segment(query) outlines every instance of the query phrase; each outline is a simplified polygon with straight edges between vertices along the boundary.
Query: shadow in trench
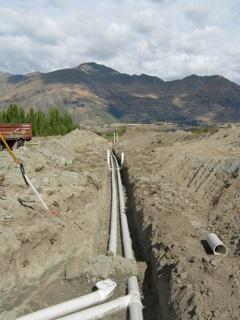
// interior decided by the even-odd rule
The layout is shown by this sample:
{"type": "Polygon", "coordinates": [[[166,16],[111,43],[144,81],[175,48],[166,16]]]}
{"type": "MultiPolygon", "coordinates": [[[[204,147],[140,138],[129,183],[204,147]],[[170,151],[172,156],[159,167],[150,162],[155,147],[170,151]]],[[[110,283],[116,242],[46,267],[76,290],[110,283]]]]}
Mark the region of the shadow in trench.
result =
{"type": "Polygon", "coordinates": [[[151,241],[152,233],[152,225],[144,223],[144,211],[136,204],[134,189],[134,184],[130,182],[127,167],[123,167],[121,171],[123,183],[126,189],[127,197],[126,208],[127,206],[127,217],[135,255],[137,262],[145,262],[147,266],[141,286],[143,297],[143,304],[144,308],[143,310],[144,320],[173,320],[178,319],[175,308],[170,302],[171,292],[171,278],[173,270],[176,266],[176,264],[171,262],[161,266],[157,262],[152,250],[153,250],[154,246],[157,251],[161,250],[161,243],[159,242],[153,246],[151,241]]]}
{"type": "MultiPolygon", "coordinates": [[[[142,284],[143,304],[144,308],[143,310],[144,320],[156,320],[160,319],[159,313],[158,300],[158,295],[154,285],[152,269],[149,256],[150,256],[151,245],[150,242],[152,231],[152,224],[148,225],[144,230],[143,227],[143,211],[138,211],[136,216],[135,204],[133,194],[133,186],[129,182],[128,178],[128,174],[125,168],[123,168],[122,173],[122,177],[124,186],[126,187],[127,197],[126,208],[127,206],[127,216],[132,242],[134,252],[137,262],[146,262],[147,266],[142,284]]],[[[129,316],[126,318],[129,319],[129,316]]]]}

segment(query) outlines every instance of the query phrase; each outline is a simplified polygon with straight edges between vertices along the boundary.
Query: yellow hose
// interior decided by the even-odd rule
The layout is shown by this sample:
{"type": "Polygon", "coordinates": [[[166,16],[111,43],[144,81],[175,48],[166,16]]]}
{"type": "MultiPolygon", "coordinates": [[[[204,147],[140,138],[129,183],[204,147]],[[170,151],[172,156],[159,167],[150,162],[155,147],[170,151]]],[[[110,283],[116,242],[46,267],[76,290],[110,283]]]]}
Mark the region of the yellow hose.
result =
{"type": "Polygon", "coordinates": [[[0,131],[0,138],[3,142],[9,153],[12,157],[16,164],[18,165],[20,164],[20,160],[16,157],[14,153],[9,146],[1,133],[0,131]]]}

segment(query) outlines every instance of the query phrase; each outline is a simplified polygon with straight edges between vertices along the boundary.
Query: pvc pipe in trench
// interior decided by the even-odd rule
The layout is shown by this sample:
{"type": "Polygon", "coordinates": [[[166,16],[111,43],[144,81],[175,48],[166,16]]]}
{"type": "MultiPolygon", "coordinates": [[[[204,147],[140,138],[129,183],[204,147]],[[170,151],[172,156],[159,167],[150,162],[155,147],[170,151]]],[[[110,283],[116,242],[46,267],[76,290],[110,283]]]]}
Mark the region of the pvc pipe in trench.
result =
{"type": "Polygon", "coordinates": [[[127,309],[128,306],[133,297],[131,294],[118,298],[114,300],[94,307],[66,316],[59,319],[57,320],[91,320],[100,319],[104,316],[118,312],[122,310],[127,309]]]}
{"type": "Polygon", "coordinates": [[[115,161],[117,165],[117,169],[118,187],[119,194],[120,210],[121,229],[123,241],[123,245],[124,255],[126,258],[135,260],[135,259],[132,247],[132,243],[128,226],[127,215],[126,217],[125,206],[125,200],[122,183],[120,172],[120,169],[117,163],[117,160],[115,156],[113,156],[115,161]]]}
{"type": "Polygon", "coordinates": [[[129,305],[130,315],[130,319],[133,320],[143,320],[142,306],[140,292],[137,277],[135,276],[131,276],[128,280],[128,291],[132,294],[134,298],[130,301],[129,305]]]}
{"type": "MultiPolygon", "coordinates": [[[[132,244],[128,224],[126,213],[125,203],[125,199],[123,189],[119,166],[118,166],[116,157],[114,156],[115,161],[117,166],[118,188],[119,192],[120,210],[121,229],[122,233],[123,243],[124,255],[126,258],[135,260],[134,251],[133,253],[132,244]]],[[[134,293],[134,301],[131,302],[129,307],[130,309],[130,320],[143,320],[142,305],[140,297],[140,292],[137,277],[133,276],[128,279],[128,290],[130,293],[134,293]]]]}
{"type": "Polygon", "coordinates": [[[208,234],[208,235],[206,240],[212,250],[215,255],[224,255],[224,257],[227,253],[227,250],[224,244],[223,243],[216,234],[212,233],[208,234]]]}
{"type": "Polygon", "coordinates": [[[32,313],[21,317],[17,318],[17,320],[50,320],[55,319],[74,312],[81,310],[85,308],[96,304],[105,300],[110,297],[116,287],[116,283],[109,279],[107,279],[96,283],[97,290],[94,292],[81,297],[64,302],[32,313]]]}
{"type": "Polygon", "coordinates": [[[118,211],[117,194],[117,190],[115,172],[115,167],[114,162],[112,157],[111,155],[112,179],[112,196],[111,213],[110,230],[110,234],[108,247],[108,251],[115,256],[117,253],[117,223],[118,211]]]}

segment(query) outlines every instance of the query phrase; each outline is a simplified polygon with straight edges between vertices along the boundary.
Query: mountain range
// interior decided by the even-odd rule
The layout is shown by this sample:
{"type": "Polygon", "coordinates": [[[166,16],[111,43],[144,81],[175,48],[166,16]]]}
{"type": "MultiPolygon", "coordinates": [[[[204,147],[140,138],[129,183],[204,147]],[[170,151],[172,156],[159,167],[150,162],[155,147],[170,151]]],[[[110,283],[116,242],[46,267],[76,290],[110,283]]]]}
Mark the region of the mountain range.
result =
{"type": "Polygon", "coordinates": [[[75,120],[83,124],[103,124],[116,122],[139,123],[152,123],[163,121],[182,123],[219,123],[240,121],[240,86],[221,76],[216,75],[210,76],[203,76],[191,75],[181,80],[165,81],[157,77],[144,74],[138,75],[131,75],[119,72],[106,66],[91,62],[82,64],[74,68],[68,68],[46,73],[35,72],[23,75],[17,75],[0,72],[0,108],[4,108],[11,103],[15,103],[26,109],[32,107],[45,110],[51,106],[57,106],[61,109],[69,112],[75,120]]]}

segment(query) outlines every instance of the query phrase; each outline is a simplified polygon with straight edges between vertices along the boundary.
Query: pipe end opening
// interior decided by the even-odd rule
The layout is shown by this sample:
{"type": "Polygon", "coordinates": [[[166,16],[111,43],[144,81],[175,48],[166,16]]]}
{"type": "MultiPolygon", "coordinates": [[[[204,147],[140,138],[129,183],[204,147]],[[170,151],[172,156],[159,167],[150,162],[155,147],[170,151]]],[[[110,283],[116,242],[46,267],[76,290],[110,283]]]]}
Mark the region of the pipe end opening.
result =
{"type": "Polygon", "coordinates": [[[216,247],[214,251],[215,254],[218,255],[226,255],[227,254],[227,250],[225,246],[223,245],[220,245],[216,246],[216,247]]]}

